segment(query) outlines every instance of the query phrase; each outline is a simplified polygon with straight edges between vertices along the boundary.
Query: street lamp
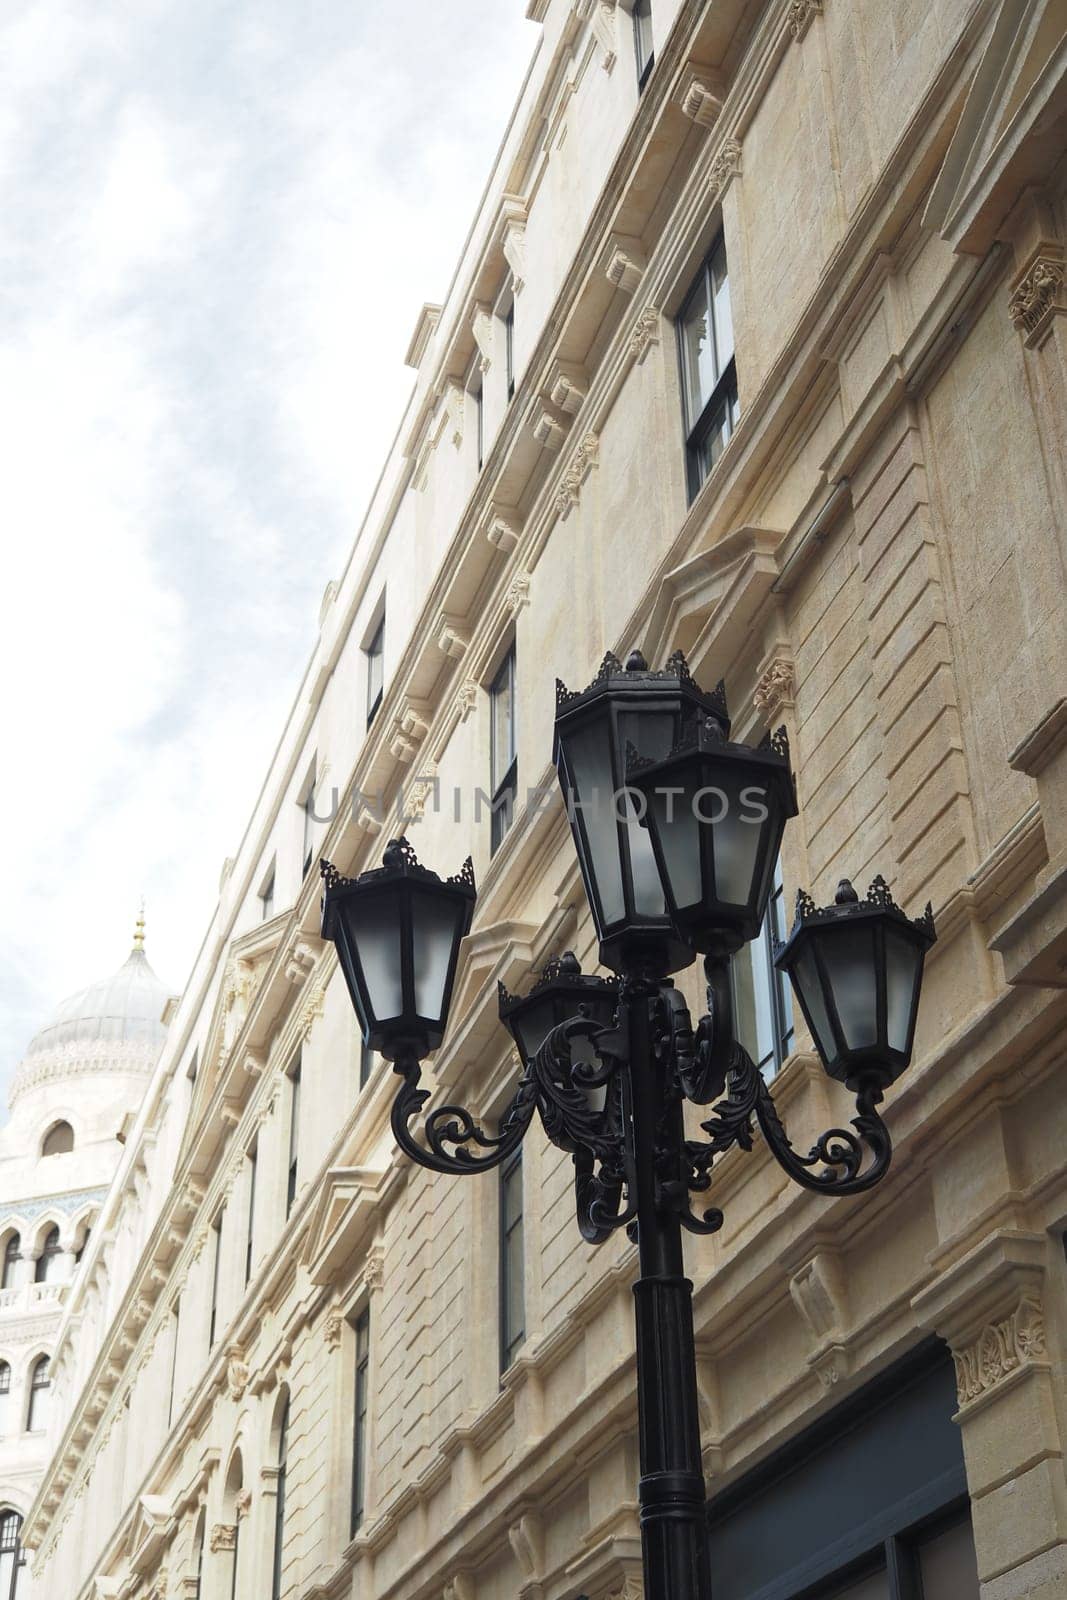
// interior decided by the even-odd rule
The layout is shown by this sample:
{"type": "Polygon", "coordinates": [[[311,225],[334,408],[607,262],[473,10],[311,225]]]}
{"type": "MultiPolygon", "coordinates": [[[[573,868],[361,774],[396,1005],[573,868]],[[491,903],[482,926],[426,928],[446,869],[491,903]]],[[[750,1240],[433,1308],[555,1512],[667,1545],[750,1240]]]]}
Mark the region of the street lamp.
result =
{"type": "Polygon", "coordinates": [[[708,1191],[714,1161],[732,1147],[751,1148],[754,1119],[778,1162],[801,1186],[832,1195],[859,1194],[886,1175],[891,1139],[876,1107],[910,1061],[925,953],[935,938],[931,911],[911,922],[876,877],[864,902],[843,879],[833,906],[820,910],[800,892],[794,928],[775,960],[790,978],[825,1068],[856,1095],[857,1114],[849,1128],[830,1128],[804,1156],[792,1147],[761,1073],[734,1035],[730,962],[762,926],[783,829],[797,808],[783,729],[754,749],[732,742],[723,686],[708,695],[695,686],[680,652],[657,672],[635,651],[624,665],[610,653],[589,688],[574,695],[558,682],[554,756],[603,964],[617,975],[612,981],[583,974],[571,952],[550,965],[526,997],[500,993],[500,1013],[519,1049],[523,1072],[495,1134],[485,1132],[463,1106],[440,1104],[425,1117],[422,1144],[410,1127],[430,1096],[420,1085],[421,1062],[443,1039],[460,942],[469,928],[475,892],[469,861],[457,878],[443,881],[419,865],[406,841],[392,841],[381,868],[348,881],[324,861],[323,933],[333,939],[367,1043],[391,1059],[402,1080],[391,1114],[395,1137],[410,1157],[437,1172],[467,1173],[494,1168],[518,1147],[537,1110],[549,1139],[574,1159],[577,1222],[585,1239],[600,1244],[621,1226],[640,1247],[635,1295],[641,1472],[639,1497],[646,1596],[651,1600],[711,1600],[693,1338],[692,1285],[683,1275],[682,1229],[705,1235],[723,1226],[721,1211],[692,1209],[691,1196],[708,1191]],[[695,1029],[670,975],[691,964],[703,953],[709,1007],[695,1029]],[[712,1106],[700,1140],[685,1137],[684,1101],[712,1106]]]}

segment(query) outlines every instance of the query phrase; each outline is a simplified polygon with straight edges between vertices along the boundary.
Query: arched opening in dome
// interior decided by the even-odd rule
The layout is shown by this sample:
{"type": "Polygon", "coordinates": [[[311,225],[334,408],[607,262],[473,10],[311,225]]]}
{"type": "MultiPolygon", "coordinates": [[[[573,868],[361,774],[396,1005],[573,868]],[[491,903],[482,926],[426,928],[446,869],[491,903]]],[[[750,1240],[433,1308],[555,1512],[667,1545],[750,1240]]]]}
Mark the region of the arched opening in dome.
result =
{"type": "Polygon", "coordinates": [[[71,1125],[65,1121],[59,1121],[52,1126],[46,1134],[42,1143],[41,1153],[43,1157],[72,1152],[74,1148],[74,1134],[71,1125]]]}

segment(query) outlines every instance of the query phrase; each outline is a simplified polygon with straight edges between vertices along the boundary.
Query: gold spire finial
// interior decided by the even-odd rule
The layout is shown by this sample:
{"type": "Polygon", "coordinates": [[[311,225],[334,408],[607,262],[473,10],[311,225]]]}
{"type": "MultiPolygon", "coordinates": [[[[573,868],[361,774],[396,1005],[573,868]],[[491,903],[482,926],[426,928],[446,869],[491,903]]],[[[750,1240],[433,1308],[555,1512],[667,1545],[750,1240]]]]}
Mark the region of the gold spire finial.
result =
{"type": "Polygon", "coordinates": [[[145,903],[143,895],[140,902],[139,912],[135,926],[133,945],[134,950],[143,950],[145,939],[145,903]]]}

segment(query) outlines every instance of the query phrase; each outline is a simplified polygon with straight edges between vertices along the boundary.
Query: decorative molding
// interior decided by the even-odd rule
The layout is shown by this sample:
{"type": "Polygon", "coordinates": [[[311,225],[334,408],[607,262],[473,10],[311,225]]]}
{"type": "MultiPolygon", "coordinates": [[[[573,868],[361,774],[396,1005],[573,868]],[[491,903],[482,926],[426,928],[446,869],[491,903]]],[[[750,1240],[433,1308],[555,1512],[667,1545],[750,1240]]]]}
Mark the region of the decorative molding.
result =
{"type": "Polygon", "coordinates": [[[246,1518],[251,1508],[252,1502],[251,1489],[244,1488],[235,1495],[235,1511],[238,1519],[246,1518]]]}
{"type": "Polygon", "coordinates": [[[807,1362],[826,1391],[831,1389],[849,1372],[849,1358],[845,1343],[848,1316],[846,1276],[840,1256],[833,1250],[822,1249],[793,1273],[789,1280],[790,1295],[805,1325],[814,1346],[807,1362]]]}
{"type": "Polygon", "coordinates": [[[648,305],[643,308],[639,314],[628,343],[628,353],[631,359],[640,364],[644,359],[650,348],[660,342],[661,320],[661,312],[655,307],[648,305]]]}
{"type": "Polygon", "coordinates": [[[447,421],[446,426],[451,442],[456,449],[460,448],[463,441],[466,404],[466,389],[454,378],[447,378],[442,390],[441,396],[447,421]]]}
{"type": "Polygon", "coordinates": [[[474,678],[466,678],[457,691],[456,703],[460,720],[464,722],[478,702],[481,691],[481,685],[474,678]]]}
{"type": "Polygon", "coordinates": [[[554,363],[549,376],[549,396],[553,404],[562,411],[573,415],[577,412],[588,391],[588,376],[584,367],[578,363],[557,359],[554,363]]]}
{"type": "Polygon", "coordinates": [[[284,975],[287,981],[294,984],[303,983],[315,963],[317,952],[304,940],[297,940],[289,954],[284,967],[284,975]]]}
{"type": "Polygon", "coordinates": [[[1013,281],[1008,302],[1008,312],[1014,326],[1028,348],[1041,343],[1056,315],[1067,315],[1067,267],[1062,246],[1052,241],[1043,240],[1030,254],[1023,268],[1013,281]]]}
{"type": "Polygon", "coordinates": [[[368,1250],[363,1277],[368,1290],[375,1291],[382,1289],[384,1279],[384,1249],[380,1246],[375,1246],[368,1250]]]}
{"type": "Polygon", "coordinates": [[[741,167],[742,148],[740,143],[735,137],[728,137],[724,141],[711,165],[709,173],[709,186],[716,198],[721,199],[734,177],[740,175],[741,167]]]}
{"type": "Polygon", "coordinates": [[[541,1518],[535,1511],[527,1510],[508,1529],[508,1539],[523,1576],[519,1592],[523,1600],[541,1600],[544,1557],[544,1542],[541,1518]]]}
{"type": "Polygon", "coordinates": [[[513,293],[517,296],[522,292],[525,282],[525,231],[528,218],[526,206],[522,198],[511,194],[505,194],[501,202],[499,239],[501,249],[511,273],[513,293]]]}
{"type": "Polygon", "coordinates": [[[691,120],[705,127],[713,127],[721,112],[725,97],[722,83],[705,69],[690,66],[683,75],[678,96],[678,102],[684,115],[691,120]]]}
{"type": "Polygon", "coordinates": [[[226,1380],[230,1398],[235,1401],[241,1400],[248,1385],[249,1377],[249,1369],[242,1347],[233,1346],[227,1355],[226,1380]]]}
{"type": "Polygon", "coordinates": [[[504,597],[505,607],[513,617],[529,603],[530,577],[528,573],[523,572],[515,574],[510,583],[504,597]]]}
{"type": "Polygon", "coordinates": [[[301,1012],[298,1031],[305,1042],[309,1037],[315,1022],[323,1014],[326,996],[326,991],[324,987],[319,985],[305,1003],[301,1012]]]}
{"type": "Polygon", "coordinates": [[[469,1573],[463,1572],[454,1574],[450,1579],[445,1582],[442,1593],[442,1600],[476,1600],[476,1593],[473,1580],[469,1573]]]}
{"type": "Polygon", "coordinates": [[[580,21],[591,20],[593,31],[601,52],[601,65],[604,71],[610,74],[617,61],[616,36],[616,0],[577,0],[574,13],[580,21]]]}
{"type": "Polygon", "coordinates": [[[530,422],[534,438],[544,447],[553,451],[558,451],[565,440],[570,423],[570,417],[542,394],[533,400],[530,411],[530,422]]]}
{"type": "Polygon", "coordinates": [[[470,638],[469,631],[461,625],[457,619],[442,613],[437,622],[434,633],[436,645],[445,656],[454,659],[461,659],[469,646],[470,638]]]}
{"type": "Polygon", "coordinates": [[[236,1522],[231,1524],[218,1523],[212,1526],[209,1544],[210,1551],[215,1554],[226,1551],[232,1551],[236,1548],[237,1526],[236,1522]]]}
{"type": "Polygon", "coordinates": [[[555,508],[560,518],[565,519],[572,508],[578,504],[583,483],[591,470],[597,465],[599,446],[598,436],[590,432],[582,441],[563,475],[555,500],[555,508]]]}
{"type": "Polygon", "coordinates": [[[1012,1373],[1046,1353],[1045,1323],[1042,1305],[1036,1298],[1024,1296],[1010,1317],[987,1324],[976,1339],[968,1345],[952,1351],[956,1374],[958,1397],[961,1407],[974,1401],[996,1388],[1012,1373]]]}
{"type": "Polygon", "coordinates": [[[1036,780],[1067,745],[1067,698],[1060,697],[1037,724],[1011,752],[1008,757],[1008,764],[1012,769],[1023,773],[1036,780]]]}
{"type": "Polygon", "coordinates": [[[824,0],[789,0],[788,13],[788,24],[794,40],[798,42],[804,38],[815,16],[822,13],[824,0]]]}
{"type": "Polygon", "coordinates": [[[614,234],[609,237],[605,271],[609,282],[626,293],[633,293],[640,284],[647,262],[640,241],[632,236],[614,234]]]}
{"type": "Polygon", "coordinates": [[[390,753],[401,763],[409,764],[415,756],[418,746],[426,736],[428,729],[427,722],[408,704],[402,710],[395,723],[389,746],[390,753]]]}
{"type": "Polygon", "coordinates": [[[753,703],[756,710],[766,719],[775,716],[783,706],[793,706],[795,690],[795,668],[791,660],[780,657],[774,659],[759,678],[753,693],[753,703]]]}
{"type": "Polygon", "coordinates": [[[340,1311],[332,1311],[327,1317],[324,1325],[323,1332],[324,1341],[328,1349],[332,1351],[339,1347],[343,1333],[344,1319],[340,1311]]]}
{"type": "Polygon", "coordinates": [[[519,513],[512,508],[493,504],[490,509],[484,525],[485,538],[505,555],[509,554],[516,548],[522,528],[522,519],[519,513]]]}
{"type": "Polygon", "coordinates": [[[469,315],[471,331],[479,352],[479,369],[484,375],[491,367],[495,330],[491,306],[485,302],[476,301],[472,303],[469,315]]]}
{"type": "Polygon", "coordinates": [[[432,794],[435,798],[435,803],[439,808],[440,798],[440,784],[435,767],[419,773],[408,791],[404,801],[404,821],[409,822],[417,821],[424,815],[427,803],[432,794]]]}

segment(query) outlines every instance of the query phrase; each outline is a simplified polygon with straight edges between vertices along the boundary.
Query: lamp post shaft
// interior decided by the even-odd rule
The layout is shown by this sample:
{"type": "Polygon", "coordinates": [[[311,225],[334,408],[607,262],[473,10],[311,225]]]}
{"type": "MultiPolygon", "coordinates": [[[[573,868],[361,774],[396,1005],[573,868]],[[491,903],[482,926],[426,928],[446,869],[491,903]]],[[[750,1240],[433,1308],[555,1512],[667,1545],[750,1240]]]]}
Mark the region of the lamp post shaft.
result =
{"type": "Polygon", "coordinates": [[[645,1600],[711,1600],[705,1494],[700,1441],[691,1284],[684,1274],[679,1216],[658,1203],[657,1147],[680,1153],[684,1136],[681,1102],[667,1095],[653,1049],[650,1012],[655,986],[634,985],[627,1000],[633,1148],[637,1193],[640,1276],[634,1285],[641,1473],[639,1497],[645,1600]]]}

